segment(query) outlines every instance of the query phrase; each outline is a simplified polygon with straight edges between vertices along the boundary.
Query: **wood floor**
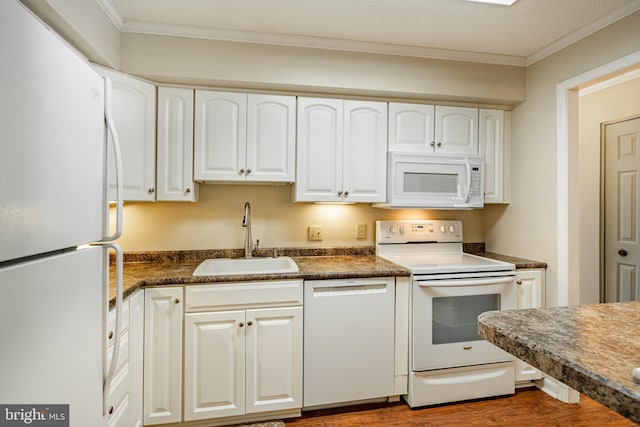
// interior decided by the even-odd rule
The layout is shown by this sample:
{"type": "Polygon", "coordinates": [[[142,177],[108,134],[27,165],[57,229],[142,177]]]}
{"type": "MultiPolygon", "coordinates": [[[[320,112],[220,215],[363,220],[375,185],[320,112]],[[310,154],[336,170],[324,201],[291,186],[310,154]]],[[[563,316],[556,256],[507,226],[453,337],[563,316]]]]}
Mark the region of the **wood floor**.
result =
{"type": "Polygon", "coordinates": [[[403,402],[345,409],[335,409],[305,412],[301,418],[285,420],[286,427],[338,427],[385,426],[552,426],[569,426],[573,427],[586,426],[635,426],[637,425],[600,404],[582,395],[579,404],[565,404],[554,399],[538,389],[530,388],[518,390],[514,396],[423,408],[412,410],[403,402]]]}

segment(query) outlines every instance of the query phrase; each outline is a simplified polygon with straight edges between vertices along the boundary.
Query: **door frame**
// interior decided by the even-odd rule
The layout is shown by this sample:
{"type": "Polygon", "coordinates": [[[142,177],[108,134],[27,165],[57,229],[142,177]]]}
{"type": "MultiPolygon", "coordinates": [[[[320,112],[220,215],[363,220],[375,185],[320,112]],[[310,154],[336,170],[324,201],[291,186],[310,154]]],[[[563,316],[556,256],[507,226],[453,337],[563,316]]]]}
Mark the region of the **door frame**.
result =
{"type": "Polygon", "coordinates": [[[599,227],[599,294],[600,302],[606,302],[605,285],[605,240],[606,236],[605,231],[605,199],[606,167],[605,169],[606,159],[605,153],[606,147],[606,126],[633,120],[640,119],[640,114],[600,123],[600,179],[599,212],[600,216],[599,227]]]}
{"type": "Polygon", "coordinates": [[[573,77],[557,84],[556,89],[557,181],[557,291],[557,306],[566,306],[579,304],[580,267],[578,249],[580,244],[579,221],[569,221],[573,217],[579,217],[578,178],[578,147],[579,143],[578,126],[578,90],[592,83],[598,82],[640,65],[640,51],[631,54],[609,63],[573,77]]]}

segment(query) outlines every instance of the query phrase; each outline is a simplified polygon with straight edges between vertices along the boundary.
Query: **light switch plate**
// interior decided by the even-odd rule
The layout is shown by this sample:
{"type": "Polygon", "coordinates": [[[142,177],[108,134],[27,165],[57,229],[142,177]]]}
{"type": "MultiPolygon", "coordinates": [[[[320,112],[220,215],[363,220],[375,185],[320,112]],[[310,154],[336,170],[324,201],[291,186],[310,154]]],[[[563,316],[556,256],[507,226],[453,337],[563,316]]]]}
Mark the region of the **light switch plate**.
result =
{"type": "Polygon", "coordinates": [[[362,223],[358,223],[357,225],[356,223],[356,239],[366,239],[366,224],[362,223]]]}
{"type": "Polygon", "coordinates": [[[309,226],[308,229],[308,240],[311,241],[322,241],[323,239],[323,231],[321,226],[309,226]]]}

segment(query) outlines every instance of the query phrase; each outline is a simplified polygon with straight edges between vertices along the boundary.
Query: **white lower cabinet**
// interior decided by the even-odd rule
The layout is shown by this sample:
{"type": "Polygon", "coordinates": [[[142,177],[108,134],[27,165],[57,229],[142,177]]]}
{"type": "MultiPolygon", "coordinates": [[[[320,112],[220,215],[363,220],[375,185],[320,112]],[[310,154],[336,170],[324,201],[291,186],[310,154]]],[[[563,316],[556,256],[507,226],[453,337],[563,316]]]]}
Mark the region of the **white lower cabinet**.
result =
{"type": "MultiPolygon", "coordinates": [[[[117,366],[109,388],[108,402],[112,408],[107,419],[108,427],[142,427],[142,353],[143,313],[142,309],[143,301],[143,291],[138,291],[124,301],[120,328],[121,332],[120,344],[117,356],[117,366]]],[[[107,366],[109,365],[113,356],[116,317],[115,308],[109,311],[107,326],[107,366]]]]}
{"type": "Polygon", "coordinates": [[[162,424],[181,421],[182,403],[182,335],[183,313],[183,287],[166,287],[164,288],[150,288],[145,290],[144,381],[144,425],[162,424]]]}
{"type": "Polygon", "coordinates": [[[185,389],[184,396],[185,408],[184,421],[220,417],[227,417],[260,412],[301,408],[302,332],[302,307],[281,307],[201,313],[189,313],[185,315],[185,389]]]}
{"type": "MultiPolygon", "coordinates": [[[[516,274],[517,293],[516,296],[518,309],[543,307],[544,285],[545,273],[543,269],[517,269],[516,274]]],[[[516,367],[515,378],[516,382],[536,380],[542,378],[542,373],[538,370],[530,365],[520,360],[516,360],[516,367]]]]}

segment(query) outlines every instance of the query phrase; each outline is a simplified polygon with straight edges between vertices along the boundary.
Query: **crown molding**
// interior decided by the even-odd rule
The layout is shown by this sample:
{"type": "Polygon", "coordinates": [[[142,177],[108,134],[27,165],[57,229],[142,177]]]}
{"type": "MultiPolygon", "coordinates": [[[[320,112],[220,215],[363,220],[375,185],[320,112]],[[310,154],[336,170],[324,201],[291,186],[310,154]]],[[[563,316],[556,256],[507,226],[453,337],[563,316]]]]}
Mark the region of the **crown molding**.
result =
{"type": "Polygon", "coordinates": [[[634,13],[640,9],[640,0],[636,0],[627,6],[601,18],[582,28],[569,34],[563,38],[555,42],[527,57],[525,65],[529,66],[547,57],[592,34],[634,13]]]}

